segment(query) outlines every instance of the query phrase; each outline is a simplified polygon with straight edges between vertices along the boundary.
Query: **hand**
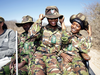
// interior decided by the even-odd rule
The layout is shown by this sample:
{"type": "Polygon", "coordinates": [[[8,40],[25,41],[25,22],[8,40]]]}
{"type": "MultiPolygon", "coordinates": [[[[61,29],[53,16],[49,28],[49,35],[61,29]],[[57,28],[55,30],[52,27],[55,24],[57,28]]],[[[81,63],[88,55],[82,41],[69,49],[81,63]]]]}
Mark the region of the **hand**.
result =
{"type": "MultiPolygon", "coordinates": [[[[22,66],[22,63],[18,63],[18,68],[19,70],[22,66]]],[[[14,70],[16,73],[16,64],[14,64],[14,70]]]]}
{"type": "Polygon", "coordinates": [[[15,62],[16,63],[15,59],[13,60],[12,60],[9,66],[10,71],[14,66],[15,62]]]}
{"type": "Polygon", "coordinates": [[[64,16],[59,19],[59,20],[61,24],[63,30],[64,28],[66,31],[66,25],[65,27],[64,18],[65,20],[64,16]]]}
{"type": "Polygon", "coordinates": [[[72,62],[72,58],[68,55],[64,53],[61,53],[61,55],[65,62],[72,62]]]}
{"type": "MultiPolygon", "coordinates": [[[[25,64],[27,62],[25,61],[20,62],[22,63],[18,63],[18,69],[22,68],[25,64]]],[[[16,64],[14,64],[14,67],[16,71],[16,64]]]]}
{"type": "Polygon", "coordinates": [[[59,19],[60,23],[62,24],[63,23],[65,18],[63,17],[65,16],[61,16],[59,19]]]}
{"type": "Polygon", "coordinates": [[[14,66],[14,64],[12,63],[10,63],[9,67],[10,71],[14,66]]]}
{"type": "Polygon", "coordinates": [[[84,29],[88,32],[88,36],[91,36],[92,34],[92,30],[90,25],[88,25],[88,29],[84,29]]]}
{"type": "Polygon", "coordinates": [[[40,20],[42,20],[46,17],[42,14],[40,14],[39,17],[40,20]]]}
{"type": "MultiPolygon", "coordinates": [[[[18,68],[19,70],[22,66],[22,63],[18,63],[18,68]]],[[[16,64],[14,64],[14,67],[16,71],[16,64]]]]}

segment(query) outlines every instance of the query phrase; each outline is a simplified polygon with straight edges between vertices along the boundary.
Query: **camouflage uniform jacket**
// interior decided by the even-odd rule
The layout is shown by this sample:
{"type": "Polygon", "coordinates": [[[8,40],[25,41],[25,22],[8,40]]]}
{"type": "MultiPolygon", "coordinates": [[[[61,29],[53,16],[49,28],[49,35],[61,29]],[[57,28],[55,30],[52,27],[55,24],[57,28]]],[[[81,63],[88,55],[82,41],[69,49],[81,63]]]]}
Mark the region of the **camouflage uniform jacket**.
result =
{"type": "Polygon", "coordinates": [[[62,30],[61,27],[57,26],[59,27],[55,30],[52,29],[48,26],[50,25],[42,26],[42,22],[39,20],[37,20],[32,26],[29,31],[29,35],[27,36],[32,37],[39,38],[41,35],[42,37],[40,46],[38,46],[37,51],[40,52],[45,53],[43,54],[47,53],[51,54],[57,52],[59,55],[59,53],[61,46],[61,42],[67,43],[68,39],[68,35],[66,34],[65,30],[62,30]]]}
{"type": "MultiPolygon", "coordinates": [[[[18,55],[20,60],[21,58],[20,62],[24,60],[28,63],[28,59],[31,58],[35,51],[34,40],[33,38],[26,40],[27,38],[27,34],[29,34],[25,32],[23,33],[20,35],[19,34],[18,41],[18,55]]],[[[15,55],[14,57],[11,58],[14,59],[15,59],[15,55]]]]}
{"type": "Polygon", "coordinates": [[[91,42],[91,37],[88,37],[86,38],[80,34],[74,35],[72,33],[69,35],[73,35],[73,37],[70,44],[64,45],[62,47],[64,52],[71,55],[76,57],[80,57],[79,55],[79,51],[81,53],[88,53],[92,45],[91,42]]]}

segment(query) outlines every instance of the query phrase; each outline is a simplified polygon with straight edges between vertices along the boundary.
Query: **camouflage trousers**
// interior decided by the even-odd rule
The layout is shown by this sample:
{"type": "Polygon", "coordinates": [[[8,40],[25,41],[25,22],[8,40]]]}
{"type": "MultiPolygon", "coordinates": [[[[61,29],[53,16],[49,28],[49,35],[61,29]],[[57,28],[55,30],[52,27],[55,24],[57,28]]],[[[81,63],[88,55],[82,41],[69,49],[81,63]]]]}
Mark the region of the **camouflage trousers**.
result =
{"type": "MultiPolygon", "coordinates": [[[[16,75],[16,72],[13,72],[13,74],[11,74],[11,70],[9,69],[10,61],[9,63],[2,67],[2,69],[0,71],[0,75],[16,75]]],[[[18,75],[28,75],[27,65],[25,66],[20,69],[18,69],[18,75]]]]}
{"type": "Polygon", "coordinates": [[[10,63],[6,64],[5,67],[4,65],[0,71],[0,75],[10,75],[10,71],[9,66],[10,63]]]}
{"type": "Polygon", "coordinates": [[[72,62],[64,62],[63,58],[61,63],[59,63],[59,67],[60,66],[62,73],[62,75],[89,75],[88,70],[82,60],[77,57],[73,57],[75,58],[71,57],[73,58],[72,62]]]}
{"type": "Polygon", "coordinates": [[[59,63],[60,69],[61,67],[62,75],[75,75],[75,72],[72,66],[72,63],[70,62],[65,62],[62,58],[62,62],[59,63]]]}
{"type": "Polygon", "coordinates": [[[29,62],[29,70],[28,74],[31,75],[62,75],[60,69],[60,68],[57,61],[56,56],[57,55],[47,54],[44,55],[38,52],[39,53],[35,53],[33,57],[33,59],[32,57],[30,61],[29,62]]]}
{"type": "MultiPolygon", "coordinates": [[[[72,67],[77,75],[89,75],[88,70],[82,60],[76,60],[78,61],[74,60],[72,62],[72,67]]],[[[77,58],[77,57],[76,56],[76,58],[77,58]]]]}

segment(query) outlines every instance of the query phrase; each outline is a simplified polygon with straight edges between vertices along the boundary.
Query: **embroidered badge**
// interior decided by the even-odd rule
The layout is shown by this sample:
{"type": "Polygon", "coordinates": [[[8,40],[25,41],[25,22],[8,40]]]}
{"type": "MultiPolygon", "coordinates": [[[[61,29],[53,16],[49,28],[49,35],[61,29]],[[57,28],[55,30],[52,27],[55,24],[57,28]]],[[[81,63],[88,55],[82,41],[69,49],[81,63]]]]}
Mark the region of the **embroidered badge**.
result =
{"type": "Polygon", "coordinates": [[[72,44],[69,44],[67,48],[68,51],[71,51],[72,49],[72,44]]]}
{"type": "Polygon", "coordinates": [[[55,11],[53,8],[51,11],[52,15],[55,11]]]}
{"type": "Polygon", "coordinates": [[[27,50],[28,50],[28,43],[24,43],[24,49],[27,50]]]}
{"type": "Polygon", "coordinates": [[[51,43],[55,44],[56,42],[56,37],[57,36],[53,35],[52,34],[51,43]]]}

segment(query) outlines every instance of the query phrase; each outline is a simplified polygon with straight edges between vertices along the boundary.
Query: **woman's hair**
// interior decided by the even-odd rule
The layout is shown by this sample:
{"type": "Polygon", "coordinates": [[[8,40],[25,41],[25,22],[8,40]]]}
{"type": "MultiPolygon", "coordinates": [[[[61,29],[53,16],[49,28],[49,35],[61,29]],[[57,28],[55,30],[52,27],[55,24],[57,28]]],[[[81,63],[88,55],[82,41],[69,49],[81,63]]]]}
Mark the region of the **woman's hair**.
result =
{"type": "Polygon", "coordinates": [[[3,27],[2,25],[3,30],[6,29],[8,29],[6,24],[4,23],[3,27]]]}

